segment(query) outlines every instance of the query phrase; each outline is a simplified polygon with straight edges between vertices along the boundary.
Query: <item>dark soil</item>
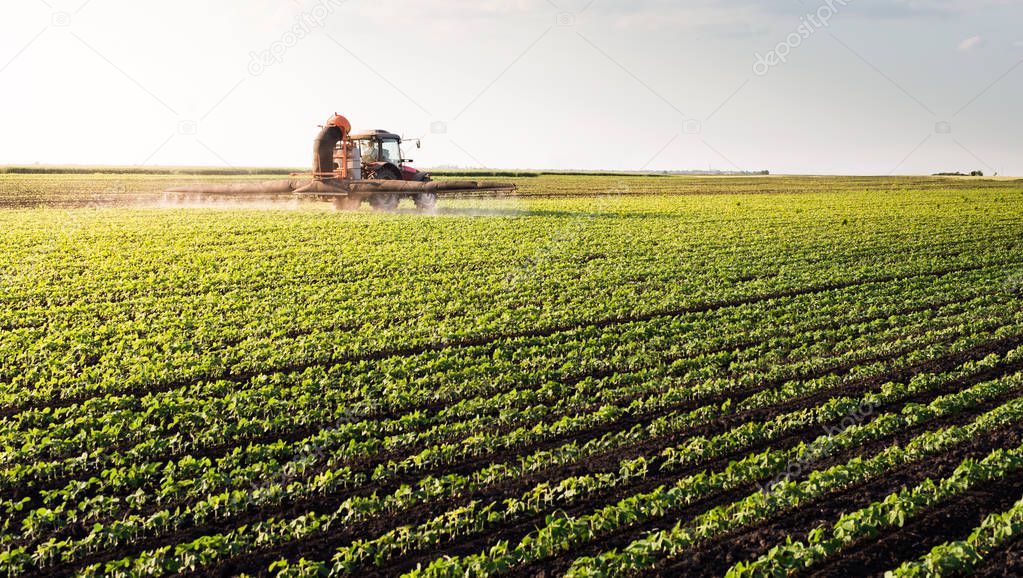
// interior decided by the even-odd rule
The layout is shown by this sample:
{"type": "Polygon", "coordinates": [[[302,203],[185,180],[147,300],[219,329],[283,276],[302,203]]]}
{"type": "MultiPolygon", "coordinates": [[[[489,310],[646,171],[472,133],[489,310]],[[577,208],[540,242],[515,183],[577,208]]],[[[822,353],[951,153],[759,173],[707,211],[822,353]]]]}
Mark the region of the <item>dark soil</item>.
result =
{"type": "Polygon", "coordinates": [[[1018,578],[1023,575],[1023,538],[1017,537],[1012,540],[987,556],[985,560],[977,567],[971,575],[980,578],[1018,578]]]}
{"type": "Polygon", "coordinates": [[[790,536],[796,539],[803,539],[809,531],[820,525],[831,526],[842,515],[883,499],[889,494],[902,488],[913,487],[928,478],[935,479],[946,477],[967,458],[981,459],[995,449],[1016,447],[1023,443],[1023,435],[1017,423],[980,436],[942,455],[895,468],[882,478],[859,484],[838,494],[805,504],[794,511],[776,518],[698,545],[681,559],[663,563],[654,573],[667,573],[690,576],[721,576],[738,561],[754,559],[790,536]]]}
{"type": "Polygon", "coordinates": [[[927,553],[934,547],[945,542],[962,539],[989,514],[1006,510],[1023,496],[1023,475],[1017,473],[1005,480],[969,491],[949,503],[941,505],[909,521],[905,526],[878,537],[863,540],[851,546],[836,559],[815,569],[807,575],[817,578],[840,578],[853,575],[882,575],[888,570],[893,569],[905,561],[915,560],[927,553]]]}

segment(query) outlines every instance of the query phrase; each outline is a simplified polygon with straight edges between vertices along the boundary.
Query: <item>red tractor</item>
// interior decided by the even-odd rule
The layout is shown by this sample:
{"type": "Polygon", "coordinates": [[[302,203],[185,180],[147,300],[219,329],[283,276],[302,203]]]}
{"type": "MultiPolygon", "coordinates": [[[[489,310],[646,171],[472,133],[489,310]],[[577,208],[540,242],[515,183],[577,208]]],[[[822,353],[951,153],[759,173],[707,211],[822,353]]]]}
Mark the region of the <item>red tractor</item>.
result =
{"type": "MultiPolygon", "coordinates": [[[[401,137],[397,134],[378,129],[351,133],[350,138],[354,145],[358,147],[361,164],[362,178],[372,180],[396,180],[426,182],[431,180],[429,174],[416,169],[407,164],[415,161],[405,158],[401,137]]],[[[419,147],[419,141],[415,140],[416,146],[419,147]]],[[[341,160],[339,154],[335,160],[341,160]]]]}
{"type": "MultiPolygon", "coordinates": [[[[425,183],[431,180],[428,173],[413,168],[410,164],[413,160],[405,157],[400,135],[380,129],[349,133],[347,142],[339,142],[334,152],[334,166],[337,171],[345,162],[344,147],[347,147],[347,157],[348,177],[354,180],[377,180],[419,182],[425,183]]],[[[391,209],[396,206],[402,196],[396,193],[383,193],[369,197],[370,202],[375,208],[391,209]]],[[[433,191],[407,195],[415,201],[416,206],[422,209],[430,209],[436,204],[437,196],[433,191]]],[[[360,202],[357,196],[353,196],[345,205],[355,205],[360,202]]],[[[418,149],[421,141],[415,140],[418,149]]]]}

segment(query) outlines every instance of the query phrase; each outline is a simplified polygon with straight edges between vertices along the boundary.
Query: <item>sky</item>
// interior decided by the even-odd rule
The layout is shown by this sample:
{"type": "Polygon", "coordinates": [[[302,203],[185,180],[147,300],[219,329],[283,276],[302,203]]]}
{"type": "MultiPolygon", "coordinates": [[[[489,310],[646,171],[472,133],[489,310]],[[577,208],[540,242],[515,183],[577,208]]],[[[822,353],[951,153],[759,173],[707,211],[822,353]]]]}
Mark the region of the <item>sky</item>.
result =
{"type": "Polygon", "coordinates": [[[417,166],[619,170],[759,170],[795,174],[921,174],[976,170],[1023,176],[1023,0],[473,0],[179,0],[172,2],[117,0],[6,0],[0,8],[0,164],[172,165],[177,166],[308,166],[317,125],[338,111],[359,128],[384,128],[422,142],[406,151],[417,166]]]}

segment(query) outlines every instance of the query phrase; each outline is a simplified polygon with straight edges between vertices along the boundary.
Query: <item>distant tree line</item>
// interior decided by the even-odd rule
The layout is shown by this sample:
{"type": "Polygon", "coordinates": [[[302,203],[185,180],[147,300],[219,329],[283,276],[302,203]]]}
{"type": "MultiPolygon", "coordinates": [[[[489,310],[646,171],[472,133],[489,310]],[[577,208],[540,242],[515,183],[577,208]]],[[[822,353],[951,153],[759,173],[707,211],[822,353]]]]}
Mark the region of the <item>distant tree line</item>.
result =
{"type": "Polygon", "coordinates": [[[945,172],[937,173],[933,176],[964,176],[979,177],[983,177],[984,175],[983,171],[979,170],[974,170],[969,173],[957,172],[945,172]]]}

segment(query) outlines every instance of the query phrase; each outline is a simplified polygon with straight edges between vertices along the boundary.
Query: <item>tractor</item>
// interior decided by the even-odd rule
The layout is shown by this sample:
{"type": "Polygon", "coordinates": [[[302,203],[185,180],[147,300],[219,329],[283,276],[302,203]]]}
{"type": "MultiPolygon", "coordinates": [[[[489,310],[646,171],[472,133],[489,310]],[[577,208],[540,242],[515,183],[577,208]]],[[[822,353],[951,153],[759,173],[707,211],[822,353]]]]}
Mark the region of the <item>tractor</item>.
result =
{"type": "MultiPolygon", "coordinates": [[[[428,182],[431,180],[428,173],[416,169],[407,164],[415,161],[405,158],[401,137],[394,133],[379,129],[369,131],[353,132],[350,139],[360,150],[363,178],[370,179],[428,182]]],[[[421,144],[419,140],[415,138],[416,147],[419,148],[421,144]]],[[[340,160],[340,156],[335,155],[335,161],[340,160]]]]}
{"type": "MultiPolygon", "coordinates": [[[[322,125],[313,143],[312,172],[290,174],[302,178],[251,183],[213,183],[172,187],[167,190],[167,200],[187,201],[196,196],[201,198],[214,197],[233,199],[260,198],[279,195],[291,195],[333,203],[337,209],[357,209],[366,200],[377,210],[392,210],[397,208],[402,198],[412,199],[419,210],[429,210],[436,206],[438,195],[495,195],[515,192],[515,184],[471,181],[431,181],[430,175],[408,165],[413,160],[403,157],[401,136],[388,131],[376,130],[352,133],[350,122],[344,117],[335,113],[322,125]]],[[[415,139],[417,149],[421,143],[415,139]]]]}
{"type": "MultiPolygon", "coordinates": [[[[406,158],[401,136],[386,130],[377,129],[350,133],[348,141],[341,141],[335,146],[334,159],[335,170],[339,170],[345,160],[345,146],[348,151],[349,178],[355,179],[417,182],[424,183],[431,181],[430,174],[411,167],[412,159],[406,158]]],[[[392,209],[400,202],[401,195],[397,193],[370,195],[369,200],[373,208],[392,209]]],[[[436,205],[437,193],[432,191],[404,195],[413,199],[418,209],[431,209],[436,205]]],[[[351,206],[361,202],[354,196],[338,204],[351,206]]],[[[421,147],[421,142],[415,138],[416,148],[421,147]]]]}

